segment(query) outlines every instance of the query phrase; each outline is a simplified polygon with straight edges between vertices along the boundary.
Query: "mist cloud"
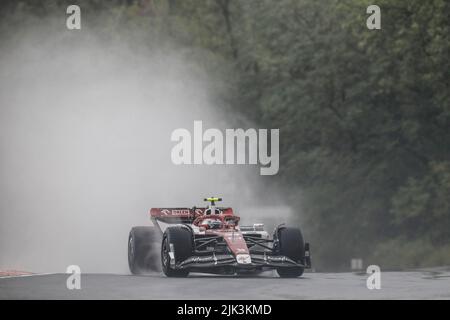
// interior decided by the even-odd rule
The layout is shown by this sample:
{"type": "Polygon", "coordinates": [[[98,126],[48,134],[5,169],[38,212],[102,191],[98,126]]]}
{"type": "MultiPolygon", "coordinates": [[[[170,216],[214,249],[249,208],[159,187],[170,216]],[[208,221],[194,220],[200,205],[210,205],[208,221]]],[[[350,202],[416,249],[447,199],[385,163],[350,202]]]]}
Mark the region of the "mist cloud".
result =
{"type": "Polygon", "coordinates": [[[176,128],[192,125],[194,120],[201,120],[210,127],[233,127],[233,119],[217,107],[209,76],[203,69],[181,53],[166,49],[158,43],[144,44],[137,41],[137,34],[132,41],[117,37],[113,39],[92,30],[83,29],[78,33],[56,28],[54,22],[45,25],[30,25],[2,45],[0,63],[0,268],[12,268],[40,272],[64,272],[67,265],[74,264],[81,266],[82,272],[127,272],[127,236],[131,226],[149,224],[148,209],[153,206],[186,206],[201,205],[203,197],[211,195],[223,196],[226,205],[248,208],[262,200],[271,201],[265,189],[258,190],[258,167],[251,166],[177,166],[172,163],[170,134],[176,128]]]}

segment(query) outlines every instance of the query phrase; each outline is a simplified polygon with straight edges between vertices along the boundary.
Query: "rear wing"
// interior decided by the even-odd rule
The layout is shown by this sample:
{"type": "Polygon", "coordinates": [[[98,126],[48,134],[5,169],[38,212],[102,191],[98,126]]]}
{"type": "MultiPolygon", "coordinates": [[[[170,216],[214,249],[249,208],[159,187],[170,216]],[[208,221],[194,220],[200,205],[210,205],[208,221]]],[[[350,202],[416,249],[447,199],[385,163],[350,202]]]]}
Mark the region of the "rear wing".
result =
{"type": "MultiPolygon", "coordinates": [[[[167,223],[175,224],[182,223],[192,223],[195,218],[205,214],[205,211],[209,208],[199,208],[195,207],[191,208],[150,208],[150,217],[153,222],[157,221],[161,221],[167,223]]],[[[228,208],[218,207],[222,214],[227,215],[233,215],[233,211],[232,208],[228,208]]]]}

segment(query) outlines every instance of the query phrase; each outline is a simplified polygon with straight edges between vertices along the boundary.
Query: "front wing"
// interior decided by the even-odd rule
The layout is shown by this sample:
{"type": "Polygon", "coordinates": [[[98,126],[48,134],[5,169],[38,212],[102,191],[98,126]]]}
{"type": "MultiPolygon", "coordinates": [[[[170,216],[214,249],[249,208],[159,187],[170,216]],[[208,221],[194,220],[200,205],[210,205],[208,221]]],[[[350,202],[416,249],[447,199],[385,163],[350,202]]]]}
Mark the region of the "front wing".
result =
{"type": "Polygon", "coordinates": [[[231,254],[211,254],[213,255],[201,256],[192,256],[176,265],[171,261],[172,265],[175,269],[208,268],[232,267],[236,269],[268,269],[284,267],[302,267],[307,268],[310,267],[306,264],[298,263],[287,257],[286,256],[262,254],[250,254],[250,260],[245,263],[239,263],[236,258],[236,257],[231,254]]]}

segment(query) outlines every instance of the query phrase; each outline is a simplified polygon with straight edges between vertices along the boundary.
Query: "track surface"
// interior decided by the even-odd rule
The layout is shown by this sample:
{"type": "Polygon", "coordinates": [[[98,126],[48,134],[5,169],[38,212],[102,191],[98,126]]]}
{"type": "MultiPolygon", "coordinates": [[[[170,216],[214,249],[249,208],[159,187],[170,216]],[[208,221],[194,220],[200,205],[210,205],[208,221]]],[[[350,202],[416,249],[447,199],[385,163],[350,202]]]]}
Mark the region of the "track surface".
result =
{"type": "Polygon", "coordinates": [[[367,274],[339,273],[305,273],[303,277],[296,279],[281,279],[275,276],[270,272],[258,277],[236,277],[195,274],[186,279],[167,278],[158,273],[145,276],[117,275],[113,274],[81,274],[81,290],[68,290],[66,286],[67,274],[60,274],[40,275],[5,278],[0,278],[0,299],[184,299],[218,299],[222,300],[233,299],[450,299],[450,270],[401,272],[381,272],[381,290],[368,290],[366,286],[367,274]]]}

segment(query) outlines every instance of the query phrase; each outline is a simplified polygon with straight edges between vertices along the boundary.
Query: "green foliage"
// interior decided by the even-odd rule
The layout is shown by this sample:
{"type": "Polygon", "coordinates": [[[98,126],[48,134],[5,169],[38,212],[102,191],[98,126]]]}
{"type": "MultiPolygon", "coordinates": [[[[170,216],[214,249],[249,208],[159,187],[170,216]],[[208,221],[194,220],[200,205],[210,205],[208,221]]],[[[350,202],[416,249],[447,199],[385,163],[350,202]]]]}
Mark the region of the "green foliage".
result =
{"type": "MultiPolygon", "coordinates": [[[[250,119],[262,127],[280,128],[280,172],[276,182],[302,192],[293,196],[301,210],[299,216],[312,243],[316,268],[348,268],[349,259],[356,256],[386,267],[422,266],[450,263],[450,178],[449,30],[448,17],[450,2],[443,0],[378,0],[382,15],[381,30],[367,30],[366,25],[368,0],[277,0],[214,0],[104,1],[82,1],[83,11],[94,20],[97,11],[110,15],[109,22],[103,28],[112,35],[118,23],[129,27],[149,34],[149,43],[168,41],[204,66],[215,78],[224,80],[215,84],[224,108],[232,106],[234,112],[250,119]]],[[[37,6],[33,1],[5,1],[5,8],[29,11],[37,6]]],[[[64,5],[64,1],[50,1],[39,9],[39,15],[54,10],[55,4],[64,5]]]]}
{"type": "MultiPolygon", "coordinates": [[[[449,46],[447,18],[448,2],[398,1],[378,1],[382,10],[382,30],[376,31],[365,28],[367,1],[285,1],[270,1],[246,2],[247,24],[253,26],[250,33],[246,31],[238,37],[247,50],[239,62],[245,75],[239,86],[255,107],[261,124],[280,128],[282,139],[281,177],[290,185],[299,185],[303,191],[300,204],[308,233],[312,238],[319,267],[347,267],[350,257],[358,256],[369,260],[387,244],[396,244],[409,250],[423,240],[446,258],[450,253],[439,248],[448,248],[450,228],[447,179],[449,168],[445,161],[450,159],[450,119],[448,115],[448,60],[449,46]]],[[[412,255],[405,254],[397,261],[405,266],[414,264],[412,255]]],[[[390,266],[389,259],[377,254],[378,264],[390,266]]],[[[424,265],[437,259],[419,259],[424,265]]]]}
{"type": "Polygon", "coordinates": [[[391,240],[387,240],[377,246],[368,259],[367,263],[372,264],[377,264],[382,260],[384,268],[393,269],[415,268],[427,266],[448,266],[450,263],[450,254],[449,256],[450,247],[449,243],[438,246],[427,240],[422,237],[413,240],[400,237],[391,240]]]}
{"type": "Polygon", "coordinates": [[[404,229],[402,233],[405,235],[409,235],[411,239],[416,239],[418,235],[427,235],[431,242],[436,245],[448,244],[450,241],[450,235],[449,231],[450,223],[450,161],[444,162],[432,162],[429,167],[429,171],[423,176],[419,178],[409,178],[404,186],[400,187],[398,191],[393,197],[391,213],[393,214],[393,222],[400,227],[404,229]]]}

